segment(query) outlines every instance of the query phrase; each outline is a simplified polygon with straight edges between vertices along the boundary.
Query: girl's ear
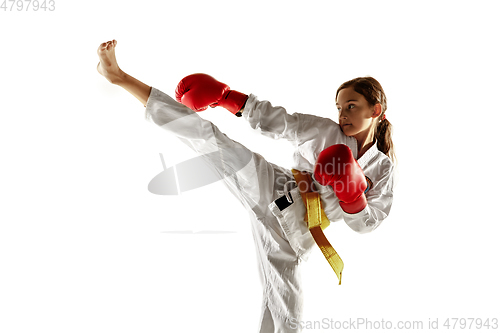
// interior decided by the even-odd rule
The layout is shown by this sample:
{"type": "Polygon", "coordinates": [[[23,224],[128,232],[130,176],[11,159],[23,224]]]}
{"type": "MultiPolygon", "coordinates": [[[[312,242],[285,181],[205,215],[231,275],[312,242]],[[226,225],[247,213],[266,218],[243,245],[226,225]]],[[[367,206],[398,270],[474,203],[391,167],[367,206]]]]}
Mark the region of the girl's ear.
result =
{"type": "Polygon", "coordinates": [[[374,105],[373,111],[372,118],[376,118],[376,117],[380,116],[380,115],[382,112],[382,108],[380,103],[378,103],[374,105]]]}

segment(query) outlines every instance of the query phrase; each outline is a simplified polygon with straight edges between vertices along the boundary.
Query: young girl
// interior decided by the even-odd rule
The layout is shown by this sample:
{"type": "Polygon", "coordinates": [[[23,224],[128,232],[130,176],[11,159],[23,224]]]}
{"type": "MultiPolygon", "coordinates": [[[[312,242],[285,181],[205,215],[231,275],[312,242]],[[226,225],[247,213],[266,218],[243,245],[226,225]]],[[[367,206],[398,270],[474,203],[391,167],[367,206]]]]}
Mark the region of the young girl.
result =
{"type": "Polygon", "coordinates": [[[344,220],[350,228],[360,233],[372,232],[389,215],[393,194],[393,148],[391,138],[391,126],[385,116],[386,98],[383,89],[375,79],[368,77],[351,80],[341,85],[336,94],[339,124],[330,119],[299,113],[289,115],[283,107],[273,107],[268,101],[260,101],[253,95],[243,95],[205,74],[195,74],[182,79],[176,90],[176,97],[182,104],[164,93],[141,82],[122,71],[117,64],[114,52],[117,42],[113,40],[99,45],[98,52],[100,60],[97,69],[107,80],[126,89],[144,105],[146,118],[174,135],[210,162],[233,194],[242,202],[250,216],[263,287],[263,300],[260,332],[299,332],[302,308],[302,290],[300,282],[300,263],[306,259],[315,242],[305,220],[307,210],[302,199],[300,186],[291,171],[268,162],[261,156],[229,138],[210,122],[201,118],[196,112],[218,105],[247,120],[252,128],[259,130],[266,136],[288,139],[296,148],[293,168],[311,175],[314,190],[320,194],[322,210],[331,222],[344,220]]]}

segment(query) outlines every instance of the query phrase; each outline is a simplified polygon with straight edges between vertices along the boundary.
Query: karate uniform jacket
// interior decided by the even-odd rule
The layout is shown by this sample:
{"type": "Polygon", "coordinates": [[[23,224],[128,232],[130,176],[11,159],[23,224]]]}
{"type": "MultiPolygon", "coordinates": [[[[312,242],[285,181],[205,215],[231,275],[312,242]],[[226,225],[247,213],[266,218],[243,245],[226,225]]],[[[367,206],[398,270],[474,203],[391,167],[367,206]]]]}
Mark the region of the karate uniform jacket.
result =
{"type": "MultiPolygon", "coordinates": [[[[251,127],[259,131],[264,135],[276,139],[284,138],[292,143],[295,148],[292,168],[312,173],[318,156],[325,148],[337,144],[347,145],[351,150],[355,159],[358,155],[357,140],[353,137],[346,136],[342,131],[338,123],[330,119],[307,114],[298,113],[288,114],[283,107],[273,107],[269,101],[259,101],[255,95],[250,95],[241,114],[249,123],[251,127]]],[[[394,166],[390,158],[377,149],[376,143],[362,155],[357,161],[363,172],[373,183],[371,187],[366,194],[367,206],[358,213],[350,214],[343,211],[339,205],[339,201],[331,186],[323,186],[314,181],[320,195],[323,209],[330,222],[343,220],[350,228],[359,233],[366,233],[375,230],[389,214],[393,199],[394,173],[394,166]]],[[[300,215],[305,212],[305,207],[298,207],[286,219],[275,203],[271,203],[269,207],[278,218],[288,236],[290,242],[297,252],[307,252],[312,245],[312,238],[300,215]]],[[[297,187],[291,193],[295,202],[299,201],[299,206],[301,201],[297,187]]]]}

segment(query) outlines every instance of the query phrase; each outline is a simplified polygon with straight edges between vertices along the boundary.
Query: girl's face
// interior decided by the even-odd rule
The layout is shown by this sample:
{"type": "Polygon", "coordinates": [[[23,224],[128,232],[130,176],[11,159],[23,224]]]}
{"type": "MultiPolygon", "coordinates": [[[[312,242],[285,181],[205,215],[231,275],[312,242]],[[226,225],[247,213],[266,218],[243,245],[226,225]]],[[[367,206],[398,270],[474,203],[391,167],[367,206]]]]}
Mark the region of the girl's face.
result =
{"type": "Polygon", "coordinates": [[[380,103],[375,106],[370,106],[364,96],[356,92],[352,87],[348,87],[339,91],[336,104],[339,112],[339,125],[346,136],[354,136],[359,141],[366,138],[372,129],[372,125],[381,112],[380,103]]]}

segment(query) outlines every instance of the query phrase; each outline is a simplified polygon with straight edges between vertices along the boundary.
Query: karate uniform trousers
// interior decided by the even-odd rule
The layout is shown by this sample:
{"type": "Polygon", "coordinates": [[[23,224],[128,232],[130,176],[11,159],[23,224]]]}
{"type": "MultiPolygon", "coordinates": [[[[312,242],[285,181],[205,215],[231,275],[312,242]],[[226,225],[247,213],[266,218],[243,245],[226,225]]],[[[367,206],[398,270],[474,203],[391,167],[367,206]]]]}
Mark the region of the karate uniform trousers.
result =
{"type": "MultiPolygon", "coordinates": [[[[241,202],[249,213],[263,288],[263,299],[260,329],[260,333],[276,333],[301,332],[300,326],[296,324],[301,320],[303,297],[300,280],[300,262],[306,259],[315,243],[304,221],[305,208],[291,171],[268,162],[260,155],[251,151],[239,143],[230,139],[211,122],[203,119],[195,112],[153,87],[146,106],[145,117],[178,138],[210,163],[228,188],[241,202]],[[284,195],[286,182],[290,185],[290,194],[295,204],[281,211],[275,202],[284,195]]],[[[269,102],[260,102],[254,95],[250,95],[243,113],[243,118],[248,120],[253,128],[261,130],[263,134],[276,137],[295,138],[301,133],[286,133],[299,129],[300,119],[292,119],[284,109],[272,107],[269,102]]],[[[374,223],[372,211],[358,213],[351,221],[351,227],[358,232],[374,229],[388,211],[376,217],[374,223]]],[[[322,202],[332,207],[324,210],[331,221],[343,219],[336,195],[327,187],[321,187],[320,191],[330,202],[322,202]]],[[[324,146],[323,148],[317,146],[314,152],[301,161],[296,158],[295,169],[311,172],[316,158],[320,151],[336,142],[324,146]]],[[[357,149],[352,149],[355,141],[349,144],[354,154],[357,149]]]]}

